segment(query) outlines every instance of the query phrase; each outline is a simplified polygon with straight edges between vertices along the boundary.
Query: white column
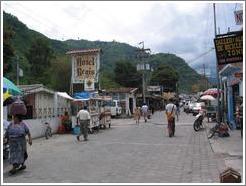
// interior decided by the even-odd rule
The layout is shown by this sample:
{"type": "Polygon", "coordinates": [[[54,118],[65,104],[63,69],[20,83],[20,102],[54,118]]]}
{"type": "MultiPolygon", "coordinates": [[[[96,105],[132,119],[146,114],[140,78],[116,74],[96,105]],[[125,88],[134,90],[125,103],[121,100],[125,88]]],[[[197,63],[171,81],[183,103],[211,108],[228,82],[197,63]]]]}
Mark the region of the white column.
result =
{"type": "Polygon", "coordinates": [[[131,116],[131,115],[129,107],[129,94],[127,92],[125,98],[126,96],[126,111],[127,115],[131,116]]]}
{"type": "Polygon", "coordinates": [[[243,96],[243,82],[242,80],[239,84],[239,96],[243,96]]]}
{"type": "Polygon", "coordinates": [[[58,97],[57,92],[55,92],[54,97],[54,113],[55,117],[57,117],[57,113],[58,103],[57,101],[58,97]]]}

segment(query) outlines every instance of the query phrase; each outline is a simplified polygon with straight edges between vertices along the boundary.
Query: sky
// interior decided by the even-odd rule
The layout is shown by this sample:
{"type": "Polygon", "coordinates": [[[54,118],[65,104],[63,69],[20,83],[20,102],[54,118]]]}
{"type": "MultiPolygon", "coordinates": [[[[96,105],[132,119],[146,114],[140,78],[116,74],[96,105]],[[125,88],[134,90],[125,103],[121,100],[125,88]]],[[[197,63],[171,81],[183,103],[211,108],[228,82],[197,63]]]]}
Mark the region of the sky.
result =
{"type": "MultiPolygon", "coordinates": [[[[116,41],[126,43],[136,47],[141,47],[140,42],[143,41],[146,48],[150,48],[152,53],[173,53],[182,58],[192,67],[199,71],[202,69],[204,63],[207,76],[208,75],[215,72],[215,51],[210,49],[214,47],[213,41],[214,37],[213,6],[212,2],[176,2],[154,1],[108,1],[82,1],[1,1],[3,10],[15,16],[30,28],[43,34],[52,39],[62,40],[73,39],[84,39],[92,41],[98,40],[103,41],[116,41]],[[201,57],[199,56],[207,52],[209,52],[201,57]]],[[[217,31],[219,27],[220,34],[228,32],[228,26],[232,32],[238,30],[242,27],[235,24],[234,11],[242,9],[242,1],[228,3],[216,3],[217,31]]]]}

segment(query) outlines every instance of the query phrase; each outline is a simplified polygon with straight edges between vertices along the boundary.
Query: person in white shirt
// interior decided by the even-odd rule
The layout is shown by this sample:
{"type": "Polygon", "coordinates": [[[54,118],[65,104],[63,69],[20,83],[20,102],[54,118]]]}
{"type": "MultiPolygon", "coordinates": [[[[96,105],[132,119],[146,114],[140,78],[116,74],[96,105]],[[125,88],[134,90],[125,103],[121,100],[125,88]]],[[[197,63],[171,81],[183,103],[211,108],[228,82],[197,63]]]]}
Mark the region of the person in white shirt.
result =
{"type": "Polygon", "coordinates": [[[169,103],[166,106],[166,113],[168,124],[169,137],[170,137],[174,136],[175,130],[175,114],[177,109],[175,104],[173,104],[173,99],[169,99],[169,103]]]}
{"type": "Polygon", "coordinates": [[[77,115],[77,124],[80,123],[80,133],[77,137],[77,140],[80,141],[80,137],[83,133],[84,141],[86,141],[88,140],[88,128],[90,121],[91,118],[89,112],[87,110],[87,106],[83,106],[85,107],[79,111],[77,115]]]}
{"type": "Polygon", "coordinates": [[[147,122],[148,110],[148,105],[147,107],[146,103],[144,103],[141,109],[142,111],[142,113],[144,117],[145,122],[147,122]]]}

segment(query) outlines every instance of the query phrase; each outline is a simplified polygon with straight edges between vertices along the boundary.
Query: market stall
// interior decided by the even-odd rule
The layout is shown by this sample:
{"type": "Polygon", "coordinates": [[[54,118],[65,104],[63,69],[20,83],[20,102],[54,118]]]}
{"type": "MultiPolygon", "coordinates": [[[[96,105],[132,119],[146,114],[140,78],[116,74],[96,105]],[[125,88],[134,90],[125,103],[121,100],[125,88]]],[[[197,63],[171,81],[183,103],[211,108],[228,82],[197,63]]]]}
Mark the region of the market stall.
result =
{"type": "Polygon", "coordinates": [[[107,125],[109,129],[111,126],[111,108],[110,110],[111,105],[107,103],[110,103],[112,101],[112,97],[108,96],[102,96],[100,100],[101,104],[100,105],[100,118],[99,116],[100,123],[100,127],[102,128],[106,128],[107,125]]]}

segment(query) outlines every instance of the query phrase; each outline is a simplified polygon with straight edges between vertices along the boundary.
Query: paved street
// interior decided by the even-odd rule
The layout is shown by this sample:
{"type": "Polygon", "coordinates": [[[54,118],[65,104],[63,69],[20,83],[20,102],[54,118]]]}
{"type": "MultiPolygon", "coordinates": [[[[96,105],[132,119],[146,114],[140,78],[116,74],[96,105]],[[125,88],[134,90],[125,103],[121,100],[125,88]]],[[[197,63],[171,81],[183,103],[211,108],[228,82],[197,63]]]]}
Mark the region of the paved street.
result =
{"type": "Polygon", "coordinates": [[[156,112],[152,119],[145,124],[142,119],[138,127],[133,119],[116,119],[112,120],[112,128],[103,130],[96,134],[89,135],[89,142],[77,142],[75,135],[54,135],[52,139],[46,140],[43,138],[37,139],[33,141],[33,146],[29,147],[29,158],[27,162],[27,169],[13,176],[8,176],[8,171],[10,168],[6,161],[4,164],[4,182],[17,182],[22,183],[26,182],[43,183],[65,182],[80,183],[85,183],[89,182],[98,183],[117,183],[121,182],[140,183],[165,183],[169,182],[174,183],[182,183],[197,182],[195,183],[219,182],[219,172],[224,169],[225,165],[223,160],[213,152],[206,135],[206,131],[194,132],[193,125],[194,117],[183,113],[177,123],[175,137],[171,138],[167,137],[166,123],[163,112],[156,112]]]}

